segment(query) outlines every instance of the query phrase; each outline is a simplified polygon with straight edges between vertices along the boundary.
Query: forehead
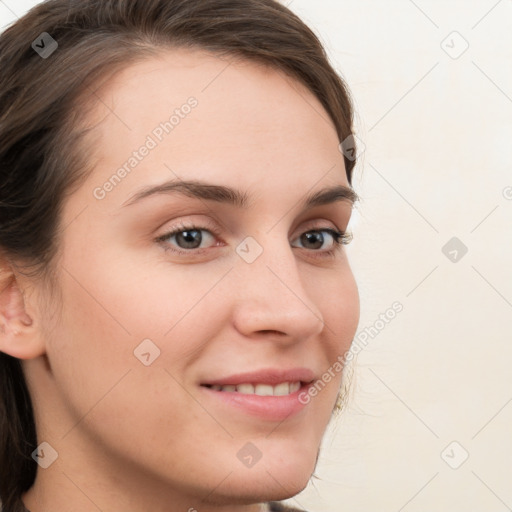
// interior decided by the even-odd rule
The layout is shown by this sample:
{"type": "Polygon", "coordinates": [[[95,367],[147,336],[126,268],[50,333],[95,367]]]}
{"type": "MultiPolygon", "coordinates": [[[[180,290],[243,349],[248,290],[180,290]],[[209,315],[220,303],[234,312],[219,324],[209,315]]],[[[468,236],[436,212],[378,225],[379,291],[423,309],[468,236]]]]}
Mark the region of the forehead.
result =
{"type": "Polygon", "coordinates": [[[258,63],[227,57],[221,58],[205,51],[187,50],[167,50],[129,66],[95,92],[98,98],[96,132],[98,141],[93,148],[98,161],[95,180],[101,182],[126,163],[142,146],[151,146],[151,150],[136,166],[138,172],[131,172],[122,188],[128,193],[139,184],[150,185],[172,177],[171,172],[180,177],[215,180],[221,183],[245,186],[270,178],[288,187],[291,170],[298,180],[302,179],[308,188],[324,175],[329,174],[332,182],[347,183],[343,159],[338,149],[338,137],[333,123],[317,98],[304,86],[281,71],[258,63]]]}

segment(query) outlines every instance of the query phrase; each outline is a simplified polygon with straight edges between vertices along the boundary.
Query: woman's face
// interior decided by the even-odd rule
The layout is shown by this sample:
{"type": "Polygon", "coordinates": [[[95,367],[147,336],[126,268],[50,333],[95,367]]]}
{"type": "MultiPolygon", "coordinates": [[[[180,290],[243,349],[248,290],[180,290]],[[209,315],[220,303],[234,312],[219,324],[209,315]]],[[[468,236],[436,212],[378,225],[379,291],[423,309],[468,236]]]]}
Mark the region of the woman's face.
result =
{"type": "Polygon", "coordinates": [[[51,468],[39,471],[39,479],[61,478],[63,487],[83,490],[77,499],[104,508],[111,503],[141,504],[147,510],[168,498],[181,506],[209,510],[206,503],[250,503],[288,497],[304,489],[313,471],[322,437],[335,405],[342,375],[333,366],[348,349],[359,321],[359,297],[344,246],[336,244],[330,230],[345,231],[353,205],[340,194],[306,205],[306,201],[328,188],[349,186],[335,128],[319,101],[303,86],[279,72],[246,62],[231,63],[201,52],[180,50],[166,53],[129,67],[96,93],[101,100],[96,113],[98,144],[91,148],[92,175],[63,204],[58,284],[63,300],[60,318],[46,318],[46,365],[41,358],[24,362],[36,410],[40,443],[47,440],[60,455],[51,468]],[[316,395],[305,401],[306,383],[297,392],[285,384],[272,389],[268,384],[319,379],[331,368],[331,378],[316,395]],[[218,381],[267,385],[235,391],[206,387],[218,381]],[[284,396],[254,396],[270,390],[284,396]],[[258,376],[235,376],[251,372],[264,372],[258,376]],[[112,495],[112,487],[125,491],[112,495]]]}

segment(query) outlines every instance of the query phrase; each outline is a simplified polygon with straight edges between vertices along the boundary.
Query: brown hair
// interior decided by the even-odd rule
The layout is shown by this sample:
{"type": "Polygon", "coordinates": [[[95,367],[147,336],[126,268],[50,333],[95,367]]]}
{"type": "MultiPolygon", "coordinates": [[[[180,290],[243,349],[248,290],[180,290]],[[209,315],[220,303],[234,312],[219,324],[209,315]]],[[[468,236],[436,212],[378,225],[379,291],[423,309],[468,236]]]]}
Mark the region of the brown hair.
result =
{"type": "MultiPolygon", "coordinates": [[[[0,35],[0,250],[0,271],[9,261],[51,284],[60,232],[59,219],[64,197],[79,186],[93,166],[87,158],[86,136],[94,129],[87,125],[87,115],[95,104],[94,89],[116,73],[133,63],[156,54],[163,49],[182,48],[203,49],[214,53],[259,62],[283,71],[303,84],[318,98],[334,123],[340,142],[352,135],[353,109],[346,85],[331,66],[319,39],[296,15],[275,0],[48,0],[35,7],[0,35]],[[43,33],[49,34],[59,45],[52,54],[43,55],[38,49],[44,47],[47,52],[52,48],[42,43],[43,33]]],[[[37,437],[31,401],[20,360],[0,352],[0,500],[9,512],[24,512],[21,497],[34,483],[38,466],[31,456],[37,445],[37,437]]],[[[350,184],[355,160],[344,155],[347,175],[350,184]]]]}

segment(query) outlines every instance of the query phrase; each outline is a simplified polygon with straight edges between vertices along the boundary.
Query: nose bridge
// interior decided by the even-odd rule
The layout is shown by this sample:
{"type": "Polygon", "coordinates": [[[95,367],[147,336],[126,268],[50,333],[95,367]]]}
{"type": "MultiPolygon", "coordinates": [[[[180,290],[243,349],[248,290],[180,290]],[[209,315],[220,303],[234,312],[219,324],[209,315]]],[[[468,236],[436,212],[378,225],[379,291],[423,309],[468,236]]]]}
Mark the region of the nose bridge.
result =
{"type": "Polygon", "coordinates": [[[309,295],[303,284],[295,256],[286,237],[273,233],[260,237],[262,244],[249,237],[242,242],[236,250],[240,257],[236,265],[236,271],[239,281],[239,290],[235,320],[239,329],[247,334],[257,331],[277,331],[296,337],[305,337],[317,334],[323,329],[324,324],[321,311],[309,295]]]}

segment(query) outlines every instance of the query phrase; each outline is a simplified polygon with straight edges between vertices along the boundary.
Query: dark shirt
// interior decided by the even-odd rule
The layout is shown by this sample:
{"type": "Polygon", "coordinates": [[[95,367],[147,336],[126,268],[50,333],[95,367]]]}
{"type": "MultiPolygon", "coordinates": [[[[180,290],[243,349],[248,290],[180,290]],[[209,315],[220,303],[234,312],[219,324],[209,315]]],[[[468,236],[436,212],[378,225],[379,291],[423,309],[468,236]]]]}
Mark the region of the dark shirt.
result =
{"type": "Polygon", "coordinates": [[[269,502],[270,508],[270,512],[307,512],[305,511],[294,508],[292,508],[285,506],[285,505],[278,502],[269,502]]]}
{"type": "MultiPolygon", "coordinates": [[[[281,503],[277,502],[269,502],[270,510],[270,512],[307,512],[305,511],[288,507],[281,503]]],[[[9,512],[7,511],[3,511],[3,510],[0,503],[0,512],[9,512]]],[[[25,508],[26,512],[31,512],[26,509],[25,508]]]]}

